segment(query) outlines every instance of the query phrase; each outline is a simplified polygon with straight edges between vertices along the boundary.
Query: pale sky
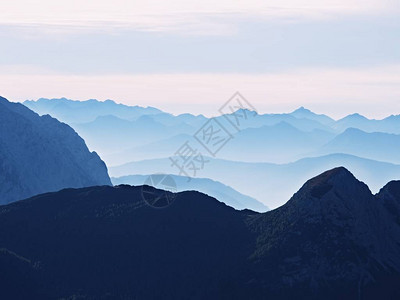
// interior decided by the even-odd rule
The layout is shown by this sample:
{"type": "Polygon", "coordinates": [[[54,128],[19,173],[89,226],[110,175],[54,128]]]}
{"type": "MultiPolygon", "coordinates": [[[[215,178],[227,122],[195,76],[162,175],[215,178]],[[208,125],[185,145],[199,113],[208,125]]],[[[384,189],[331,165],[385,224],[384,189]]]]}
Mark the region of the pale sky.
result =
{"type": "Polygon", "coordinates": [[[194,113],[216,114],[218,109],[235,91],[239,91],[261,112],[279,112],[292,110],[301,106],[338,118],[356,111],[370,117],[380,118],[392,114],[400,114],[400,1],[370,0],[365,1],[324,0],[222,1],[216,0],[190,1],[186,0],[142,1],[115,0],[79,1],[37,1],[0,1],[0,94],[13,101],[22,101],[28,99],[63,97],[83,100],[93,98],[101,100],[112,99],[121,103],[146,106],[151,105],[173,113],[189,112],[194,113]]]}

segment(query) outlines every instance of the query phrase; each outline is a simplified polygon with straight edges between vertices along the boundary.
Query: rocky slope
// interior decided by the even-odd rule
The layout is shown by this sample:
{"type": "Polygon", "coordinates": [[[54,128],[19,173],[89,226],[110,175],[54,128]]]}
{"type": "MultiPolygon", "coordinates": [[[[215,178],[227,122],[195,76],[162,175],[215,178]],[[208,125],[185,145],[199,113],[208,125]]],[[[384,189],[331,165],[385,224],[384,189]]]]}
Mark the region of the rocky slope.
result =
{"type": "Polygon", "coordinates": [[[51,191],[55,191],[68,187],[81,187],[97,185],[107,185],[111,184],[105,164],[95,152],[90,153],[84,142],[74,130],[67,125],[47,115],[40,117],[21,104],[8,102],[5,98],[0,97],[0,204],[8,203],[42,193],[51,191]]]}

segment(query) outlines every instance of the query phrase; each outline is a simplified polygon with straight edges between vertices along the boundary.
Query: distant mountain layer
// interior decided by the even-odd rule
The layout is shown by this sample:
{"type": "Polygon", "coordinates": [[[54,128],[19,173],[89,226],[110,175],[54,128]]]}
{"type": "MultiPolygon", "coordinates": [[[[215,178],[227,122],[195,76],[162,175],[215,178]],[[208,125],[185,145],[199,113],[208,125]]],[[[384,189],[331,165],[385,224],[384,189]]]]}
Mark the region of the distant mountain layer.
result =
{"type": "Polygon", "coordinates": [[[59,120],[70,124],[75,123],[82,123],[94,121],[97,117],[107,115],[113,115],[119,118],[133,120],[143,115],[161,113],[161,111],[155,108],[150,107],[130,106],[118,104],[111,100],[102,101],[98,101],[94,99],[83,101],[75,101],[64,98],[56,99],[51,99],[41,98],[36,101],[30,100],[24,101],[23,104],[40,115],[49,114],[59,120]]]}
{"type": "Polygon", "coordinates": [[[193,178],[189,179],[188,177],[172,175],[156,174],[151,175],[133,175],[116,178],[112,178],[112,183],[115,185],[125,184],[136,185],[141,185],[146,184],[154,186],[154,187],[168,190],[172,192],[178,192],[194,190],[201,192],[215,198],[229,206],[239,210],[248,209],[259,212],[266,212],[268,209],[265,205],[251,197],[244,195],[225,185],[219,182],[204,178],[193,178]],[[166,176],[170,177],[173,183],[172,187],[160,187],[156,184],[161,180],[152,180],[154,177],[155,179],[166,176]]]}
{"type": "Polygon", "coordinates": [[[323,155],[333,153],[344,153],[380,161],[393,162],[399,165],[400,161],[400,135],[379,132],[369,133],[354,128],[350,128],[333,139],[318,150],[316,154],[323,155]]]}
{"type": "MultiPolygon", "coordinates": [[[[197,171],[196,176],[204,177],[221,182],[233,188],[241,193],[248,195],[256,199],[271,208],[275,208],[281,205],[299,189],[304,181],[326,170],[339,166],[344,166],[353,172],[356,176],[369,185],[372,190],[377,192],[382,185],[391,180],[396,179],[400,179],[400,165],[376,161],[345,154],[332,154],[326,156],[307,158],[288,164],[254,163],[239,162],[223,160],[219,159],[207,158],[209,162],[204,165],[203,169],[197,171]]],[[[179,169],[171,165],[171,161],[167,158],[162,159],[146,160],[129,163],[115,167],[110,167],[110,172],[111,176],[116,177],[135,174],[140,174],[144,175],[156,173],[179,174],[179,169]]]]}
{"type": "Polygon", "coordinates": [[[41,117],[24,106],[20,104],[8,102],[5,98],[0,97],[0,205],[22,199],[41,193],[59,190],[68,187],[81,187],[97,185],[110,185],[111,183],[107,173],[107,169],[104,163],[95,152],[90,153],[84,142],[72,128],[47,115],[41,117]]]}
{"type": "MultiPolygon", "coordinates": [[[[221,149],[218,153],[218,158],[232,160],[258,162],[267,160],[271,162],[280,163],[296,160],[322,147],[336,136],[332,133],[316,129],[310,132],[304,132],[299,130],[285,122],[282,122],[275,125],[256,128],[248,128],[236,133],[226,146],[221,149]]],[[[209,153],[194,140],[193,135],[187,134],[181,134],[141,146],[124,150],[120,152],[104,156],[104,160],[112,162],[112,165],[121,164],[127,161],[166,157],[172,155],[187,141],[194,145],[205,153],[209,153]]],[[[159,133],[163,133],[165,137],[169,134],[167,127],[164,131],[160,130],[159,133]]],[[[124,135],[129,135],[125,131],[124,135]]]]}
{"type": "MultiPolygon", "coordinates": [[[[398,299],[400,294],[400,230],[398,211],[392,210],[400,204],[400,182],[391,182],[374,197],[367,187],[344,168],[336,168],[310,180],[283,207],[261,214],[248,211],[237,211],[214,199],[198,192],[183,192],[175,195],[175,202],[163,209],[155,209],[144,204],[140,187],[121,186],[72,189],[42,195],[0,207],[0,299],[77,299],[335,299],[398,299]]],[[[169,197],[168,193],[154,189],[153,193],[159,197],[169,197]]]]}
{"type": "MultiPolygon", "coordinates": [[[[287,163],[303,158],[338,153],[343,153],[393,163],[400,163],[400,157],[396,152],[400,135],[400,116],[393,116],[380,120],[370,120],[356,113],[337,121],[325,115],[315,113],[303,107],[290,113],[274,114],[260,114],[244,109],[211,119],[201,115],[184,114],[176,116],[151,107],[128,106],[109,100],[102,102],[96,100],[76,101],[62,99],[40,99],[36,101],[24,101],[25,105],[40,114],[49,114],[69,124],[84,138],[89,148],[99,153],[109,167],[133,161],[166,157],[174,154],[184,142],[189,141],[200,151],[208,153],[204,146],[193,138],[196,133],[214,133],[212,137],[217,138],[216,133],[223,137],[226,130],[233,138],[217,153],[218,158],[239,161],[287,163]],[[213,123],[212,128],[205,125],[213,123]]],[[[206,137],[206,148],[210,148],[209,136],[206,137]]]]}

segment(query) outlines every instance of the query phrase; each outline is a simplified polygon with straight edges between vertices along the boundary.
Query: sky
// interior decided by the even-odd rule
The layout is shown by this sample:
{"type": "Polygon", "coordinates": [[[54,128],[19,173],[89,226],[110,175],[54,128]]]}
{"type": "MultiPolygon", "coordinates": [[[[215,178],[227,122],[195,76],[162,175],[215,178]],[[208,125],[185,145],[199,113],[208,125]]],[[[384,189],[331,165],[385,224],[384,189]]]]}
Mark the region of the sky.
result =
{"type": "Polygon", "coordinates": [[[0,94],[12,101],[31,99],[64,97],[81,100],[96,98],[100,100],[112,99],[117,102],[131,105],[154,106],[173,113],[189,112],[196,114],[216,115],[220,106],[239,90],[259,112],[287,112],[301,106],[339,118],[356,111],[372,118],[380,118],[400,112],[400,1],[372,0],[361,1],[351,0],[278,0],[267,1],[253,0],[243,1],[207,0],[199,1],[179,0],[157,1],[107,0],[87,1],[9,0],[0,2],[0,94]]]}

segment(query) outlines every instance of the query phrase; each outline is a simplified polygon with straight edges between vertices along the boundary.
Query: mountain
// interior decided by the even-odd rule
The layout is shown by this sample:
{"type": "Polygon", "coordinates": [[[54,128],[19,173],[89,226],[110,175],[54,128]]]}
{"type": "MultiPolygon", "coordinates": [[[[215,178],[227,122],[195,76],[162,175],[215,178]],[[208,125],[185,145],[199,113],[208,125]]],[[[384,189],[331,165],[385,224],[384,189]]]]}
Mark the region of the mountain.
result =
{"type": "Polygon", "coordinates": [[[256,294],[266,290],[273,290],[269,297],[291,299],[296,298],[311,299],[393,299],[399,296],[400,290],[396,285],[400,282],[400,262],[398,254],[400,250],[400,227],[390,219],[390,213],[380,200],[374,197],[366,185],[355,178],[349,171],[341,167],[326,172],[310,180],[281,208],[262,215],[252,225],[255,231],[259,234],[258,239],[257,251],[252,258],[258,263],[260,277],[251,283],[254,288],[256,294]]]}
{"type": "Polygon", "coordinates": [[[151,143],[168,138],[181,133],[185,134],[194,132],[193,128],[186,124],[175,125],[167,126],[157,121],[149,115],[142,116],[132,122],[112,115],[107,115],[98,117],[92,122],[76,124],[71,125],[85,140],[91,149],[95,149],[104,157],[117,153],[117,155],[122,151],[151,143]]]}
{"type": "Polygon", "coordinates": [[[244,109],[240,109],[232,113],[216,117],[217,120],[227,128],[231,127],[226,120],[227,119],[234,123],[239,121],[239,129],[242,130],[248,128],[257,128],[265,126],[273,126],[283,122],[292,126],[301,131],[306,131],[304,132],[312,131],[316,129],[334,133],[334,130],[330,128],[330,124],[320,123],[320,121],[326,122],[327,121],[324,117],[311,112],[306,116],[300,112],[285,113],[279,114],[262,114],[244,109]]]}
{"type": "MultiPolygon", "coordinates": [[[[336,168],[311,179],[284,205],[278,209],[261,214],[248,211],[237,211],[214,199],[198,192],[185,192],[174,194],[175,202],[163,209],[155,209],[146,205],[142,199],[142,187],[119,186],[115,187],[106,186],[63,190],[56,193],[49,193],[0,207],[0,268],[11,273],[0,282],[0,298],[7,299],[28,296],[40,299],[160,299],[378,299],[397,299],[400,294],[400,227],[379,197],[374,197],[366,186],[344,168],[336,168]]],[[[158,197],[170,197],[171,193],[147,187],[158,197]]]]}
{"type": "Polygon", "coordinates": [[[339,120],[334,124],[334,128],[340,132],[342,132],[349,128],[356,128],[365,131],[369,132],[374,130],[374,127],[377,126],[377,120],[371,120],[357,113],[355,113],[347,116],[339,120]]]}
{"type": "Polygon", "coordinates": [[[304,108],[305,107],[301,107],[289,114],[299,119],[307,119],[316,121],[324,125],[330,126],[334,124],[335,120],[323,114],[316,114],[308,109],[304,108]]]}
{"type": "Polygon", "coordinates": [[[0,205],[50,191],[55,191],[68,187],[82,187],[96,185],[110,185],[111,183],[104,163],[95,152],[90,153],[83,139],[69,126],[47,115],[41,117],[24,106],[18,103],[12,103],[1,97],[0,99],[0,205]]]}
{"type": "MultiPolygon", "coordinates": [[[[22,293],[20,286],[32,289],[28,292],[40,295],[40,299],[72,299],[76,298],[97,299],[153,299],[216,298],[229,292],[229,287],[253,245],[252,237],[245,223],[247,216],[256,214],[248,211],[239,212],[212,198],[197,192],[185,192],[176,194],[175,201],[167,208],[155,209],[146,205],[142,199],[142,187],[119,186],[115,187],[102,186],[79,189],[70,189],[38,196],[6,206],[0,206],[0,244],[7,256],[2,260],[0,255],[0,270],[5,265],[9,268],[14,265],[22,265],[13,271],[12,287],[0,281],[0,299],[14,299],[14,293],[22,293]]],[[[153,189],[154,193],[164,195],[163,191],[153,189]]]]}
{"type": "Polygon", "coordinates": [[[343,153],[357,156],[369,159],[399,164],[400,162],[400,152],[397,150],[400,149],[400,135],[377,132],[369,133],[353,128],[349,128],[322,147],[315,153],[318,155],[323,155],[331,153],[343,153]]]}
{"type": "Polygon", "coordinates": [[[161,110],[151,107],[129,106],[121,104],[118,104],[111,100],[101,101],[93,99],[82,101],[71,100],[65,98],[53,99],[41,98],[36,101],[30,100],[23,101],[23,104],[40,115],[48,114],[57,119],[70,125],[74,123],[85,123],[93,121],[100,116],[110,115],[110,114],[122,119],[133,120],[143,115],[149,115],[162,113],[161,110]]]}
{"type": "Polygon", "coordinates": [[[395,221],[400,225],[400,200],[399,202],[400,196],[400,181],[391,181],[381,189],[377,195],[377,197],[383,204],[392,215],[395,221]]]}
{"type": "MultiPolygon", "coordinates": [[[[127,162],[140,160],[151,159],[163,158],[173,154],[182,146],[185,142],[193,140],[193,135],[187,134],[179,134],[171,137],[165,138],[138,146],[132,148],[128,148],[117,152],[103,155],[102,158],[106,161],[109,166],[114,166],[123,164],[127,162]]],[[[165,136],[165,132],[161,129],[160,134],[165,136]]]]}
{"type": "MultiPolygon", "coordinates": [[[[233,138],[218,153],[218,157],[222,159],[241,161],[264,162],[273,162],[280,163],[289,162],[304,157],[304,155],[313,151],[321,147],[335,137],[332,133],[316,129],[310,132],[304,132],[299,130],[287,123],[282,122],[272,126],[265,126],[258,128],[250,128],[244,129],[232,135],[233,138]],[[246,151],[243,151],[243,145],[246,145],[246,151]]],[[[123,151],[102,156],[110,166],[120,164],[134,160],[139,160],[160,158],[173,155],[187,140],[205,154],[208,153],[200,143],[194,139],[193,134],[180,134],[153,142],[140,146],[124,150],[123,151]]],[[[160,132],[167,136],[166,130],[160,132]]]]}
{"type": "Polygon", "coordinates": [[[317,149],[333,139],[335,135],[327,131],[316,129],[309,131],[303,131],[285,122],[281,122],[271,126],[265,126],[257,128],[250,128],[244,129],[234,135],[232,140],[218,153],[218,157],[223,159],[239,161],[256,162],[263,162],[286,163],[297,160],[304,157],[315,149],[317,149]]]}
{"type": "MultiPolygon", "coordinates": [[[[199,176],[221,182],[240,192],[258,200],[270,208],[275,208],[280,206],[295,193],[308,178],[315,176],[325,170],[341,165],[352,171],[357,177],[368,184],[373,191],[377,192],[387,182],[394,179],[400,179],[400,165],[366,159],[351,155],[343,154],[331,154],[325,156],[305,158],[291,163],[284,164],[262,163],[255,163],[231,161],[206,157],[209,162],[204,165],[203,169],[197,171],[196,176],[199,176]]],[[[142,175],[160,173],[173,174],[179,175],[179,169],[171,166],[171,161],[167,158],[162,159],[144,160],[109,168],[111,176],[116,177],[135,174],[140,174],[142,175]]]]}
{"type": "Polygon", "coordinates": [[[194,190],[208,195],[219,200],[229,206],[239,210],[248,209],[259,212],[266,212],[268,209],[265,205],[251,197],[241,194],[230,187],[219,182],[204,178],[191,178],[189,182],[188,177],[172,175],[155,174],[153,175],[133,175],[116,178],[112,178],[112,183],[115,185],[125,184],[134,185],[138,185],[149,184],[157,188],[160,188],[157,184],[154,185],[150,179],[154,178],[167,176],[171,178],[173,183],[172,188],[163,187],[165,189],[174,192],[178,192],[194,190]]]}
{"type": "Polygon", "coordinates": [[[347,116],[337,121],[331,127],[336,131],[340,133],[344,131],[349,128],[356,128],[363,131],[368,132],[380,132],[392,134],[400,134],[400,115],[392,115],[388,117],[381,120],[369,119],[357,113],[347,116]]]}

